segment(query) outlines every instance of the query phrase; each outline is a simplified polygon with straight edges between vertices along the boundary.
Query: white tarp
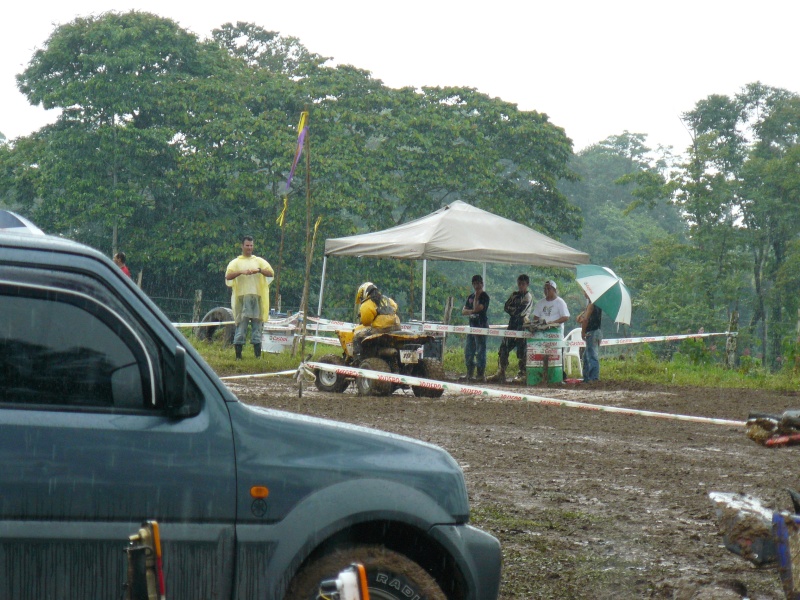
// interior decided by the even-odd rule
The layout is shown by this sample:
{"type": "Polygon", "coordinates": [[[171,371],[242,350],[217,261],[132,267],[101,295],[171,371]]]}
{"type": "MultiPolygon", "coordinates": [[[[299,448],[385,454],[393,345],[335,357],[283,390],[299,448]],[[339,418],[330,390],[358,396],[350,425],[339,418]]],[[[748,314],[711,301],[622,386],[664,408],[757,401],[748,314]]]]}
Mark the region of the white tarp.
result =
{"type": "Polygon", "coordinates": [[[422,321],[426,319],[427,260],[446,260],[484,263],[488,262],[550,267],[572,267],[589,262],[589,255],[569,247],[525,226],[462,202],[456,201],[426,216],[386,230],[347,237],[326,240],[319,300],[318,316],[322,311],[327,256],[348,256],[423,260],[422,321]]]}
{"type": "Polygon", "coordinates": [[[386,230],[342,238],[328,239],[325,244],[325,256],[352,256],[394,258],[417,260],[441,260],[514,264],[553,267],[572,267],[589,262],[589,255],[574,249],[530,228],[460,201],[456,201],[427,216],[386,230]]]}

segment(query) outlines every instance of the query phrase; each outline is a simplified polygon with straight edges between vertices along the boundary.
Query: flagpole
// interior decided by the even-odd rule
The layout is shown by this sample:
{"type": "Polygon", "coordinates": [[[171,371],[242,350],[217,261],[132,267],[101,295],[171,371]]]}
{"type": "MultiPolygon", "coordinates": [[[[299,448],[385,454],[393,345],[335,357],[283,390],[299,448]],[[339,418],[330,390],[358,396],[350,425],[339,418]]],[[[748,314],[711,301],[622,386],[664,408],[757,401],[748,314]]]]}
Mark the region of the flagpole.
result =
{"type": "MultiPolygon", "coordinates": [[[[305,362],[305,348],[308,314],[308,299],[311,263],[313,248],[311,241],[311,188],[310,165],[310,137],[307,124],[306,126],[306,134],[304,139],[306,163],[306,262],[306,266],[304,282],[304,287],[302,299],[302,309],[303,315],[301,345],[301,362],[305,362]]],[[[299,397],[302,398],[303,388],[303,377],[298,377],[299,397]]]]}
{"type": "Polygon", "coordinates": [[[284,198],[284,205],[278,220],[280,227],[280,238],[279,251],[278,268],[275,277],[275,298],[276,312],[281,313],[280,278],[283,265],[283,255],[285,231],[285,222],[288,203],[288,194],[284,198]]]}

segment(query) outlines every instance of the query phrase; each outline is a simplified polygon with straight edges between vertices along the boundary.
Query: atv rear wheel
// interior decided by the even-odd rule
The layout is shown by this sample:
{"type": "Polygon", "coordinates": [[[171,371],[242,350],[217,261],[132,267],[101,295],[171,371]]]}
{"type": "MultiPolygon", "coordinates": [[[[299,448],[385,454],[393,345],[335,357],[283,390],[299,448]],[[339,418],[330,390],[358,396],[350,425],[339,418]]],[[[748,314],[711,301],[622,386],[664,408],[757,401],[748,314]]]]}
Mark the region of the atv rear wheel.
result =
{"type": "MultiPolygon", "coordinates": [[[[350,383],[350,380],[345,377],[334,372],[318,369],[315,375],[315,384],[318,390],[326,392],[343,393],[350,383]]],[[[341,356],[329,354],[320,358],[318,362],[340,366],[344,366],[345,362],[341,356]]]]}
{"type": "MultiPolygon", "coordinates": [[[[439,382],[444,381],[445,373],[441,362],[435,359],[427,358],[423,358],[421,363],[418,369],[422,378],[434,380],[439,382]]],[[[422,386],[412,386],[412,391],[416,397],[425,397],[438,398],[442,396],[444,389],[429,388],[422,386]]]]}
{"type": "MultiPolygon", "coordinates": [[[[364,377],[357,377],[356,381],[356,385],[359,395],[366,396],[385,396],[391,394],[394,389],[393,384],[364,377]]],[[[391,373],[388,363],[382,359],[373,357],[364,360],[358,365],[361,369],[391,373]]]]}
{"type": "MultiPolygon", "coordinates": [[[[211,341],[217,337],[221,337],[224,345],[229,345],[233,343],[236,328],[234,324],[226,325],[199,326],[194,329],[194,333],[199,340],[204,340],[211,341]],[[219,331],[221,335],[214,335],[219,331]]],[[[200,321],[204,323],[213,322],[229,322],[234,320],[233,312],[230,308],[224,307],[217,307],[206,313],[200,321]]]]}

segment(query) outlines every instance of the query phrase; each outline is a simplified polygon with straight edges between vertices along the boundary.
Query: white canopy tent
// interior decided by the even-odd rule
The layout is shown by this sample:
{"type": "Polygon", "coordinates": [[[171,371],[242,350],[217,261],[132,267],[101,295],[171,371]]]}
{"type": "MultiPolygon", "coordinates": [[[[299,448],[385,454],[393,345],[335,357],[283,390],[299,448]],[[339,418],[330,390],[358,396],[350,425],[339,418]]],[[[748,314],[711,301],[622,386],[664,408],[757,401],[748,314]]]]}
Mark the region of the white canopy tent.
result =
{"type": "Polygon", "coordinates": [[[589,255],[574,249],[528,227],[472,206],[462,201],[456,201],[422,218],[382,231],[326,240],[321,283],[318,314],[321,314],[327,260],[328,256],[348,256],[423,260],[422,322],[425,320],[427,260],[440,260],[530,265],[568,268],[589,263],[589,255]]]}

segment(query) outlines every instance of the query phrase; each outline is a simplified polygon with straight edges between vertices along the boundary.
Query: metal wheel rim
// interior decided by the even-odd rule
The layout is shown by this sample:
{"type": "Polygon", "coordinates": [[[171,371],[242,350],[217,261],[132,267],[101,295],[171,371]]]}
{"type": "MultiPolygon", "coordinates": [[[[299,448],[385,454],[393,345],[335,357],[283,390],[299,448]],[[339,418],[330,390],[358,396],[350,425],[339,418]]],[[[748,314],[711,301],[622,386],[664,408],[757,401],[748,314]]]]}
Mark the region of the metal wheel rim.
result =
{"type": "Polygon", "coordinates": [[[325,386],[333,386],[337,381],[337,375],[335,372],[323,370],[320,370],[318,374],[320,382],[325,386]]]}

